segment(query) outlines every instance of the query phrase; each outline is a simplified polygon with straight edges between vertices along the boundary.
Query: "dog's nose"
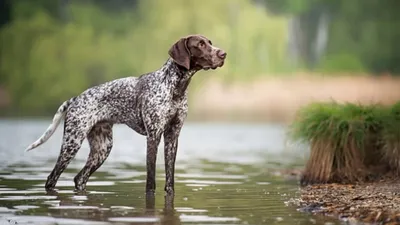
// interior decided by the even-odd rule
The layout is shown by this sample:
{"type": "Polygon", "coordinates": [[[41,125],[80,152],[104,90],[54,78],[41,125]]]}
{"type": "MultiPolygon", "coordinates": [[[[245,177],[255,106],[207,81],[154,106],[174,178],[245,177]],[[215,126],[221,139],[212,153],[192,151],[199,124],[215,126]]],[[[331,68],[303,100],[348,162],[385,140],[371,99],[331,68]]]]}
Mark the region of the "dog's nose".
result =
{"type": "Polygon", "coordinates": [[[221,49],[220,48],[217,52],[218,57],[222,58],[220,59],[225,59],[227,54],[226,52],[221,49]]]}

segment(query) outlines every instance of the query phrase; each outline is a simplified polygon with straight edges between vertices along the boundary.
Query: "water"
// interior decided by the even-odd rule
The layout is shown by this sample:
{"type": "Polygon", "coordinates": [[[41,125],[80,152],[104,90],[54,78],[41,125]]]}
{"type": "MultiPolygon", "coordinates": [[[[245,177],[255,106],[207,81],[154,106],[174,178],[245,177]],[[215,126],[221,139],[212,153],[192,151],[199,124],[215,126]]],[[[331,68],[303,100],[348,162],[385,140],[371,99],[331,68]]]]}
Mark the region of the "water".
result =
{"type": "Polygon", "coordinates": [[[50,120],[1,120],[0,125],[0,224],[187,224],[328,224],[339,224],[335,219],[317,217],[297,211],[295,207],[285,205],[285,201],[298,196],[298,186],[296,180],[288,180],[278,176],[272,176],[269,169],[284,168],[302,160],[303,152],[285,147],[285,129],[282,125],[262,124],[186,123],[181,134],[176,165],[175,198],[165,198],[163,188],[165,179],[164,174],[163,145],[161,144],[157,159],[157,189],[155,198],[146,198],[144,194],[145,182],[145,138],[135,133],[125,126],[121,125],[114,128],[114,147],[108,159],[98,171],[92,175],[87,187],[87,194],[74,194],[72,179],[83,166],[90,149],[86,141],[57,184],[58,193],[45,193],[44,188],[45,179],[53,168],[60,147],[62,130],[61,126],[47,143],[30,152],[24,152],[25,147],[38,138],[47,127],[50,120]]]}

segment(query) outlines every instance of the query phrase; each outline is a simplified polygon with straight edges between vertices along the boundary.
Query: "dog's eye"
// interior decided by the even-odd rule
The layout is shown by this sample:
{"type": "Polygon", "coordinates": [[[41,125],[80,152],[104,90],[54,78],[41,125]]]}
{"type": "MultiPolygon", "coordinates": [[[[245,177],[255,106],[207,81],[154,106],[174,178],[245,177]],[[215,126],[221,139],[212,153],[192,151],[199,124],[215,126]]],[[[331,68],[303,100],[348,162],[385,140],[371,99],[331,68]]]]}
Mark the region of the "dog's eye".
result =
{"type": "Polygon", "coordinates": [[[204,41],[200,41],[199,43],[199,47],[202,48],[204,48],[206,44],[205,43],[204,41]]]}

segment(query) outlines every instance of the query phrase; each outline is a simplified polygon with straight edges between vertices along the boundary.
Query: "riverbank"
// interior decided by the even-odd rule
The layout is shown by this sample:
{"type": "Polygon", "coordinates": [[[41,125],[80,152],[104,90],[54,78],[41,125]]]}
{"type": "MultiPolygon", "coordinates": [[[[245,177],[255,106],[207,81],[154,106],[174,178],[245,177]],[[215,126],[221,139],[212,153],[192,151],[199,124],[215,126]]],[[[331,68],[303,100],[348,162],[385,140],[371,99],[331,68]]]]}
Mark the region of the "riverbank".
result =
{"type": "Polygon", "coordinates": [[[400,224],[400,178],[400,154],[399,150],[400,136],[399,130],[400,124],[400,101],[392,105],[384,106],[380,104],[367,105],[331,102],[325,103],[313,103],[300,109],[295,120],[291,123],[289,135],[293,141],[310,144],[310,153],[304,168],[301,172],[300,181],[301,186],[299,199],[291,201],[303,211],[319,214],[336,216],[353,224],[360,224],[359,221],[370,224],[400,224]]]}
{"type": "MultiPolygon", "coordinates": [[[[299,197],[290,199],[287,204],[295,207],[301,212],[336,218],[353,225],[368,224],[384,224],[391,225],[400,224],[400,180],[392,175],[386,175],[378,179],[368,182],[352,184],[337,184],[339,183],[309,185],[300,187],[299,192],[299,197]]],[[[303,170],[298,167],[293,169],[287,169],[279,171],[273,171],[272,174],[290,180],[300,180],[303,170]]]]}
{"type": "Polygon", "coordinates": [[[388,176],[375,181],[356,184],[334,184],[311,185],[300,188],[300,198],[289,200],[289,204],[297,206],[302,211],[317,214],[337,217],[352,224],[359,224],[359,222],[370,224],[400,224],[400,180],[388,176]]]}

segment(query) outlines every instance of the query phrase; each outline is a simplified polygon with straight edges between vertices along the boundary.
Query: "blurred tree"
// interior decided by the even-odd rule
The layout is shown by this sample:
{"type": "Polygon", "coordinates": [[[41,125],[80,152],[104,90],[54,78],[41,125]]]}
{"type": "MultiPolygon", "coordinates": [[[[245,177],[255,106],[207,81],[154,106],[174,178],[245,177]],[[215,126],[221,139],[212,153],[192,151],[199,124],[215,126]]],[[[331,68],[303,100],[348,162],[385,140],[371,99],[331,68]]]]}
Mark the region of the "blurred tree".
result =
{"type": "Polygon", "coordinates": [[[337,58],[341,60],[341,56],[346,55],[351,58],[355,65],[350,67],[359,69],[360,63],[370,71],[375,73],[388,72],[400,74],[400,65],[398,62],[400,58],[400,47],[397,43],[400,37],[400,30],[395,28],[400,27],[400,15],[397,11],[400,6],[400,1],[394,0],[350,0],[298,0],[294,1],[290,0],[262,0],[268,10],[274,13],[290,15],[293,17],[292,33],[295,40],[292,46],[295,50],[296,58],[301,58],[308,68],[314,68],[318,67],[318,62],[322,61],[322,65],[337,64],[337,70],[341,70],[340,63],[330,62],[337,58]],[[321,40],[324,19],[329,29],[329,35],[325,35],[328,39],[325,53],[321,54],[318,50],[321,40]]]}
{"type": "MultiPolygon", "coordinates": [[[[14,18],[31,18],[38,11],[44,11],[51,15],[55,18],[60,19],[64,21],[68,21],[70,16],[69,8],[71,4],[75,3],[85,5],[92,5],[97,6],[105,12],[108,13],[118,13],[126,11],[135,9],[139,1],[140,0],[34,0],[36,1],[28,0],[12,0],[12,9],[14,18]]],[[[11,0],[0,0],[0,2],[7,2],[11,0]]]]}
{"type": "Polygon", "coordinates": [[[15,18],[31,18],[39,11],[43,11],[55,17],[59,17],[59,7],[60,1],[58,0],[34,0],[36,1],[28,0],[13,0],[11,1],[12,5],[12,17],[15,18]]]}
{"type": "MultiPolygon", "coordinates": [[[[10,22],[11,18],[11,5],[9,0],[0,0],[0,29],[8,23],[10,22]]],[[[1,87],[3,83],[4,85],[5,77],[6,76],[2,76],[1,72],[0,75],[0,85],[1,87]]],[[[0,67],[1,69],[3,63],[1,60],[0,63],[0,67]]],[[[0,53],[1,51],[1,44],[0,46],[0,53]]]]}
{"type": "Polygon", "coordinates": [[[137,7],[139,0],[85,0],[88,2],[92,2],[105,9],[108,11],[118,12],[122,11],[135,9],[137,7]]]}
{"type": "Polygon", "coordinates": [[[9,22],[11,18],[11,7],[10,0],[0,0],[0,28],[9,22]]]}

